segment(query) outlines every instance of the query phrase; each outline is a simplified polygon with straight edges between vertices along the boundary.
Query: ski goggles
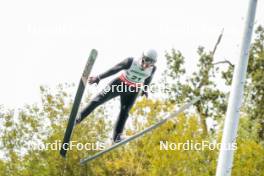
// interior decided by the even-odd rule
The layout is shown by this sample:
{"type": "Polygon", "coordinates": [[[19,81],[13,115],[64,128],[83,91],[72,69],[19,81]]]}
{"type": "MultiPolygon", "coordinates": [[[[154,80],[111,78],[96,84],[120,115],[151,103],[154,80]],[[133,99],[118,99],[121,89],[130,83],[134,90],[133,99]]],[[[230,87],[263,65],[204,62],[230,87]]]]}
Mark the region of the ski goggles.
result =
{"type": "Polygon", "coordinates": [[[142,58],[142,62],[145,64],[154,65],[155,62],[153,61],[154,60],[148,57],[144,56],[142,58]]]}

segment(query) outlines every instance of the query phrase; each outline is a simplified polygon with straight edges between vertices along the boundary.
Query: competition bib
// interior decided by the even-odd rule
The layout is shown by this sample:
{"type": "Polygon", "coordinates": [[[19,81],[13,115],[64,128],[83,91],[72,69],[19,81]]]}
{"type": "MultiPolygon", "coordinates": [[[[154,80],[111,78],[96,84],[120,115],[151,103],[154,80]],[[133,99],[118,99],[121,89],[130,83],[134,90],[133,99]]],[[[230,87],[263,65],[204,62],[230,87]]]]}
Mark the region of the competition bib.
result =
{"type": "Polygon", "coordinates": [[[147,78],[152,75],[151,74],[153,70],[153,67],[148,68],[144,70],[140,68],[142,67],[141,66],[139,62],[133,59],[133,61],[129,69],[125,70],[120,77],[122,79],[120,80],[126,81],[131,84],[143,84],[146,78],[147,78]]]}

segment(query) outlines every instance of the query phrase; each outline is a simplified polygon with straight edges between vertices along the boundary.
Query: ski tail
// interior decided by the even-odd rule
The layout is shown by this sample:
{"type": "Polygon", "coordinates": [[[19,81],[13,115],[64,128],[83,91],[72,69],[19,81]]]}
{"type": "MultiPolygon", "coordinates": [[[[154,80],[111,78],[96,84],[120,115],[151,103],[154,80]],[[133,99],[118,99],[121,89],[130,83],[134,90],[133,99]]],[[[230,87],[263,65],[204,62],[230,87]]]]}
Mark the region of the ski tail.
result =
{"type": "Polygon", "coordinates": [[[97,50],[93,49],[91,51],[88,59],[81,77],[77,91],[71,111],[69,118],[67,127],[65,133],[62,145],[60,151],[60,155],[65,158],[69,147],[69,145],[75,122],[76,114],[77,116],[78,111],[82,98],[86,85],[88,79],[95,61],[98,53],[97,50]]]}

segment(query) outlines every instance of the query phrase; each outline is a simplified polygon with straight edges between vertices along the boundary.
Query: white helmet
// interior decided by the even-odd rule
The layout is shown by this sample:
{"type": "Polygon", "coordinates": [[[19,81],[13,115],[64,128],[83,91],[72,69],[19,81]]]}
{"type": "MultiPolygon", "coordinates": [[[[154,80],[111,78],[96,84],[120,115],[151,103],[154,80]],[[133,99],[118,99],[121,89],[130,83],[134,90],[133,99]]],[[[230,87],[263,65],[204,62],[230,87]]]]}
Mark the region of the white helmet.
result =
{"type": "Polygon", "coordinates": [[[147,59],[145,60],[153,63],[156,63],[158,55],[156,51],[157,50],[151,49],[147,50],[146,49],[143,53],[143,55],[142,59],[147,59]]]}

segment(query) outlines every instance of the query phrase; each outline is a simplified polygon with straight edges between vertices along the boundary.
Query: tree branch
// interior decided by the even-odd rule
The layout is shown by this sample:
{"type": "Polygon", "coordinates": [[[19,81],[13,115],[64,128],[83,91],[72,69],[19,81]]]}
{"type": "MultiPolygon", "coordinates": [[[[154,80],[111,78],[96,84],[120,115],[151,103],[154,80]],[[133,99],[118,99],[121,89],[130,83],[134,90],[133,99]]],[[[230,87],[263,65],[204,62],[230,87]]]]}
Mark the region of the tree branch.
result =
{"type": "Polygon", "coordinates": [[[222,64],[229,64],[233,69],[234,65],[235,64],[233,64],[229,61],[225,59],[224,61],[220,61],[215,63],[213,63],[213,65],[222,64]]]}
{"type": "Polygon", "coordinates": [[[213,58],[217,48],[221,41],[223,35],[224,29],[225,28],[223,28],[219,36],[217,41],[211,54],[212,58],[213,58]]]}

